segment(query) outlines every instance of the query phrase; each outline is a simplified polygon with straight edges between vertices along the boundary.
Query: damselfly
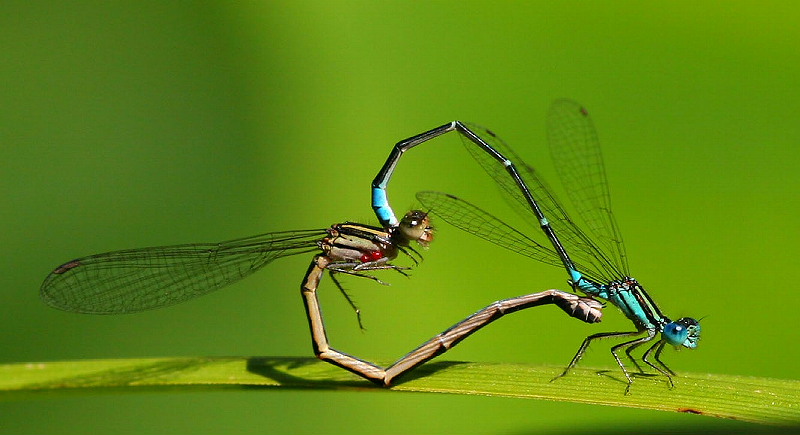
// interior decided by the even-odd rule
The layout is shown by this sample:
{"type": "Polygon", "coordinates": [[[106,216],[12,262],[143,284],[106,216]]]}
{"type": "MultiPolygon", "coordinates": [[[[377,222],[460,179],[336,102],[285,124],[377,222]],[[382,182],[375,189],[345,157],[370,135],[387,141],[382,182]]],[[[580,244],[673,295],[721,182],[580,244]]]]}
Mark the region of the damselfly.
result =
{"type": "Polygon", "coordinates": [[[397,221],[388,203],[385,189],[401,155],[410,148],[449,131],[459,131],[467,149],[501,188],[512,204],[529,217],[531,212],[553,248],[548,248],[478,208],[451,195],[435,192],[421,192],[417,198],[435,214],[455,226],[506,248],[546,263],[565,267],[570,277],[570,286],[590,296],[607,300],[618,307],[635,325],[636,331],[601,333],[587,337],[570,363],[559,377],[566,375],[579,361],[591,343],[598,338],[645,336],[613,346],[610,351],[627,379],[627,393],[634,379],[618,355],[622,349],[641,374],[641,367],[630,352],[661,334],[661,338],[645,351],[641,360],[667,377],[670,387],[674,386],[672,376],[676,374],[659,359],[666,344],[696,349],[700,336],[700,324],[695,319],[687,317],[674,321],[664,316],[643,287],[630,275],[624,246],[613,214],[597,135],[587,110],[571,100],[558,100],[552,107],[548,116],[548,136],[551,153],[572,202],[586,225],[584,230],[573,221],[537,173],[490,130],[456,121],[398,143],[373,183],[373,207],[382,222],[389,224],[397,221]]]}
{"type": "Polygon", "coordinates": [[[326,270],[352,307],[359,312],[336,278],[339,273],[382,281],[366,272],[382,270],[394,270],[404,274],[407,268],[390,264],[401,253],[408,255],[416,265],[421,257],[410,245],[413,240],[425,247],[433,240],[433,231],[427,214],[417,210],[407,213],[399,224],[388,229],[349,222],[334,225],[327,229],[275,232],[217,243],[176,245],[117,251],[88,256],[67,262],[52,271],[41,286],[41,297],[50,306],[67,311],[95,314],[114,314],[131,313],[174,305],[218,290],[252,274],[274,260],[289,256],[320,251],[312,260],[303,280],[301,290],[311,332],[313,349],[318,358],[352,372],[380,385],[390,385],[392,380],[446,351],[472,333],[508,312],[545,304],[555,304],[573,316],[587,322],[600,321],[601,305],[594,300],[555,290],[497,302],[481,310],[433,338],[385,369],[379,366],[335,350],[329,344],[317,295],[320,280],[326,270]]]}

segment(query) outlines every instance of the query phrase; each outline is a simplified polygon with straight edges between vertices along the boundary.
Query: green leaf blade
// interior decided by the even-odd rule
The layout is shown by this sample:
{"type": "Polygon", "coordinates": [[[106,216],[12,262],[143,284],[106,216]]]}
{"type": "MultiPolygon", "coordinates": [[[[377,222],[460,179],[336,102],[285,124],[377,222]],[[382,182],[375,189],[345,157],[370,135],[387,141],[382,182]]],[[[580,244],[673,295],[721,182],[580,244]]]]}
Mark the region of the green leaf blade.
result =
{"type": "Polygon", "coordinates": [[[566,377],[550,382],[562,369],[555,367],[502,363],[434,362],[422,366],[390,388],[380,388],[346,371],[312,358],[183,357],[177,358],[117,359],[5,364],[0,366],[0,398],[11,400],[37,392],[64,392],[142,391],[246,388],[305,389],[388,392],[416,392],[478,395],[551,400],[688,413],[774,425],[800,425],[800,381],[711,374],[686,374],[675,378],[675,388],[669,389],[663,377],[637,376],[628,396],[624,394],[626,384],[619,372],[582,368],[572,371],[566,377]]]}

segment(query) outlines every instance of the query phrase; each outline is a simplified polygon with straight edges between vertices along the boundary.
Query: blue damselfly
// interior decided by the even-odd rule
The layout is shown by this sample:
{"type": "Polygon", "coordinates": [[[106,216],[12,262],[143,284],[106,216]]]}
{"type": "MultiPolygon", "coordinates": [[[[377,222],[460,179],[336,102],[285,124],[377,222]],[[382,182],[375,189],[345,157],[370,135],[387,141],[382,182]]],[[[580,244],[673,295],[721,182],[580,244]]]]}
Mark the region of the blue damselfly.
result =
{"type": "Polygon", "coordinates": [[[484,128],[455,121],[398,143],[373,182],[373,206],[379,219],[388,226],[397,222],[386,195],[386,188],[399,159],[405,151],[430,139],[451,131],[459,132],[468,151],[494,180],[513,205],[526,216],[532,216],[547,238],[551,247],[545,246],[480,209],[452,195],[435,192],[421,192],[417,198],[434,214],[453,225],[499,245],[545,263],[565,267],[570,277],[569,284],[587,295],[609,301],[620,309],[635,325],[636,331],[600,333],[587,337],[570,363],[559,377],[566,375],[579,361],[592,341],[599,338],[645,336],[613,346],[611,352],[628,381],[627,392],[634,379],[618,355],[622,349],[641,374],[641,368],[631,352],[638,347],[653,340],[660,334],[661,338],[645,351],[642,360],[655,370],[666,376],[671,387],[675,373],[660,360],[660,355],[666,344],[695,349],[700,338],[700,326],[697,320],[687,317],[672,321],[662,313],[643,287],[630,275],[624,246],[611,207],[605,172],[596,131],[586,109],[573,101],[559,100],[553,104],[548,117],[548,138],[551,153],[570,198],[586,227],[580,228],[570,217],[533,167],[527,164],[493,132],[484,128]]]}

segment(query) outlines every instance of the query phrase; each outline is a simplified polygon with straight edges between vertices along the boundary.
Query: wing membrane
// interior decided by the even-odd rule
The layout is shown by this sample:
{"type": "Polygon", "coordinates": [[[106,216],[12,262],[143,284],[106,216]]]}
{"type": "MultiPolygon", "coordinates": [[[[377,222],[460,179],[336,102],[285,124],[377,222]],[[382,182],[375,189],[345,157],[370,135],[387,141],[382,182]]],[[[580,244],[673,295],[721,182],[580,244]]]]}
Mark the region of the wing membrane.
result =
{"type": "Polygon", "coordinates": [[[430,191],[423,191],[416,194],[417,199],[432,213],[454,226],[462,230],[520,254],[548,264],[559,266],[561,262],[557,254],[554,250],[540,244],[526,235],[476,206],[455,196],[445,193],[430,191]]]}
{"type": "MultiPolygon", "coordinates": [[[[614,230],[607,233],[601,249],[570,217],[553,192],[532,166],[527,164],[506,143],[490,130],[476,125],[468,126],[484,141],[514,163],[522,178],[572,260],[582,265],[581,272],[588,277],[603,281],[617,279],[628,274],[622,244],[611,240],[620,240],[617,234],[615,222],[608,206],[608,193],[604,171],[600,168],[599,177],[603,179],[600,187],[584,188],[596,184],[597,175],[587,182],[574,181],[582,177],[579,172],[568,181],[568,187],[586,190],[577,196],[577,202],[586,197],[603,196],[601,192],[605,192],[604,203],[593,201],[581,203],[579,216],[588,220],[593,231],[603,233],[599,228],[603,222],[613,225],[614,230]],[[607,249],[613,245],[616,249],[607,249]]],[[[559,100],[551,112],[549,127],[557,132],[551,147],[561,160],[567,156],[585,156],[570,163],[575,166],[603,164],[601,160],[584,157],[599,155],[599,148],[591,121],[584,121],[577,130],[574,125],[575,116],[567,116],[568,111],[574,109],[581,116],[588,116],[580,106],[573,107],[559,100]],[[582,141],[585,145],[582,152],[574,143],[582,141]],[[567,146],[567,151],[556,151],[561,147],[567,146]],[[590,150],[593,145],[596,149],[590,150]]],[[[539,221],[528,205],[523,193],[510,176],[503,165],[463,136],[464,145],[473,157],[495,181],[511,205],[528,220],[539,221]]]]}
{"type": "Polygon", "coordinates": [[[325,229],[269,233],[217,243],[187,244],[116,251],[80,258],[61,265],[48,275],[40,289],[41,298],[50,306],[67,311],[97,314],[113,314],[137,312],[172,305],[212,292],[246,277],[278,258],[318,250],[316,242],[326,234],[325,229]]]}
{"type": "Polygon", "coordinates": [[[608,259],[614,263],[615,269],[628,275],[627,257],[621,235],[612,211],[610,194],[597,132],[587,110],[574,101],[563,99],[554,102],[548,114],[547,123],[548,140],[551,156],[570,200],[578,214],[586,225],[586,229],[593,235],[594,242],[598,244],[609,254],[608,259]]]}

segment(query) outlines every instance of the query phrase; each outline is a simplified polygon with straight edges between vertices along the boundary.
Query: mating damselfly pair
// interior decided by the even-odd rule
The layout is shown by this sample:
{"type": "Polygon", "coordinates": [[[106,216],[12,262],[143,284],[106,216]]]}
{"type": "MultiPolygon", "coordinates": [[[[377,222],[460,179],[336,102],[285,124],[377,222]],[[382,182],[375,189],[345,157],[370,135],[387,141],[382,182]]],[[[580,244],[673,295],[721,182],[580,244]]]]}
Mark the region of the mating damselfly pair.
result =
{"type": "Polygon", "coordinates": [[[453,347],[463,339],[503,315],[538,305],[554,304],[572,316],[590,324],[601,321],[602,298],[616,306],[634,323],[636,331],[601,333],[586,338],[562,376],[575,366],[593,340],[609,337],[645,336],[613,346],[611,352],[626,378],[629,389],[634,379],[618,354],[622,349],[639,372],[643,371],[631,352],[641,345],[656,340],[643,354],[642,360],[667,378],[671,387],[674,373],[659,358],[665,345],[696,348],[700,334],[699,322],[689,317],[673,321],[664,316],[642,286],[628,273],[627,258],[610,205],[610,199],[597,135],[586,110],[572,101],[559,100],[552,106],[548,119],[548,133],[551,152],[571,199],[586,226],[581,228],[573,221],[536,172],[490,130],[455,121],[397,143],[372,184],[373,206],[382,227],[346,222],[327,229],[270,233],[220,243],[179,245],[110,252],[77,259],[59,266],[47,277],[40,290],[44,300],[52,306],[69,311],[107,314],[133,312],[171,305],[217,290],[249,275],[277,258],[317,251],[300,286],[317,357],[348,370],[381,385],[390,385],[396,378],[453,347]],[[337,281],[336,274],[345,274],[383,282],[369,273],[380,270],[393,270],[405,275],[405,268],[391,263],[402,252],[416,264],[421,256],[410,245],[413,241],[427,247],[433,238],[429,215],[417,209],[398,220],[389,204],[386,189],[403,152],[452,130],[460,133],[468,150],[495,182],[526,216],[534,218],[547,240],[544,245],[479,208],[452,195],[436,192],[419,192],[416,198],[432,213],[458,228],[542,262],[566,267],[572,287],[587,296],[552,290],[496,301],[429,340],[386,369],[330,348],[317,296],[320,279],[326,270],[358,314],[358,310],[337,281]]]}

